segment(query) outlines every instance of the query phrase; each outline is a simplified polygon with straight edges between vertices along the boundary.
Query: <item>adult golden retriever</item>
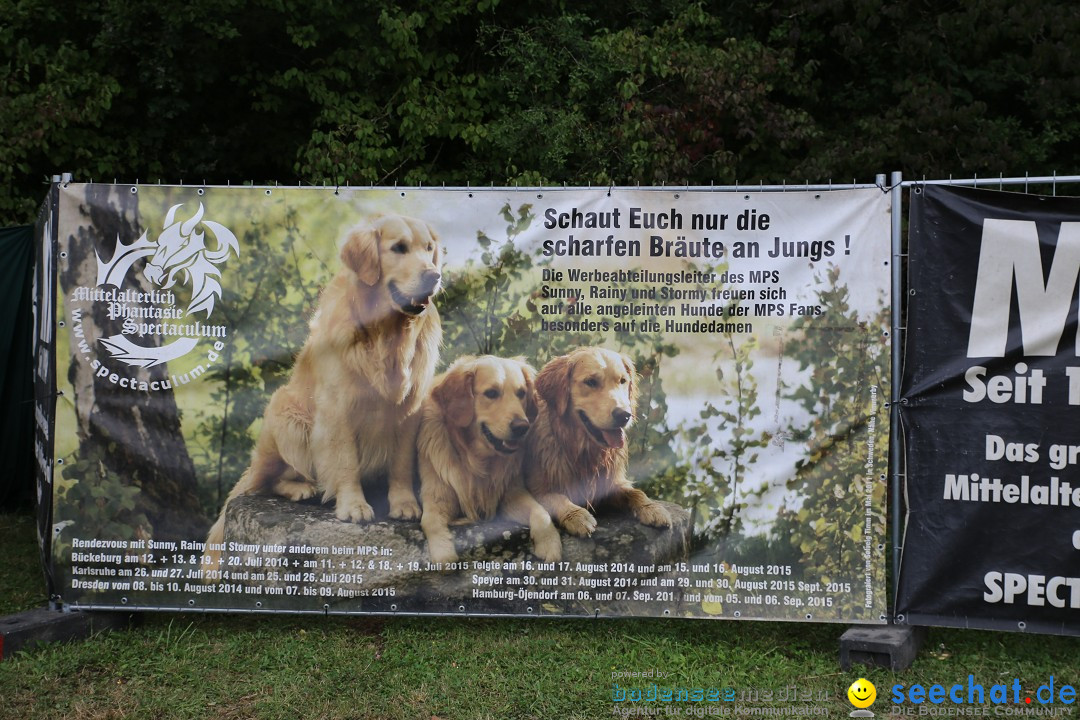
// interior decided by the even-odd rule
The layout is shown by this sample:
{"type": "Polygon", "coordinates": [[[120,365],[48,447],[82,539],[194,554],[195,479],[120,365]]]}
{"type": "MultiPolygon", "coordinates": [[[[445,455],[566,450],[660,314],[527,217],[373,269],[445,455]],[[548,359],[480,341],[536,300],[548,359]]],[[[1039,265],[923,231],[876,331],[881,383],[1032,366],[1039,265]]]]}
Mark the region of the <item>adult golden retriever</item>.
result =
{"type": "MultiPolygon", "coordinates": [[[[342,521],[363,522],[373,520],[373,509],[365,498],[362,481],[389,470],[389,515],[394,518],[419,518],[420,511],[413,489],[416,435],[420,417],[419,409],[434,375],[442,333],[439,314],[430,301],[441,287],[440,250],[437,235],[425,221],[390,215],[349,233],[339,255],[344,265],[323,292],[310,325],[309,337],[297,357],[290,381],[271,396],[250,465],[225,501],[249,494],[276,494],[298,502],[321,492],[323,501],[336,500],[335,515],[342,521]]],[[[209,533],[208,546],[223,543],[225,507],[209,533]]],[[[221,557],[211,550],[210,570],[221,557]]]]}
{"type": "Polygon", "coordinates": [[[534,554],[545,562],[561,559],[561,541],[547,511],[525,490],[522,474],[523,443],[537,414],[534,384],[535,370],[521,358],[475,357],[462,357],[436,380],[429,398],[424,402],[417,446],[422,512],[421,525],[428,542],[430,559],[438,563],[456,562],[458,557],[448,525],[460,517],[470,522],[489,520],[499,511],[530,528],[534,554]]]}
{"type": "Polygon", "coordinates": [[[538,418],[528,439],[525,463],[527,488],[565,531],[578,536],[590,536],[596,527],[596,519],[589,510],[602,503],[630,510],[642,524],[669,528],[672,519],[665,508],[634,487],[626,475],[628,456],[625,431],[633,422],[637,399],[636,371],[631,360],[624,355],[599,347],[585,347],[553,359],[542,368],[535,381],[540,400],[538,418]]]}

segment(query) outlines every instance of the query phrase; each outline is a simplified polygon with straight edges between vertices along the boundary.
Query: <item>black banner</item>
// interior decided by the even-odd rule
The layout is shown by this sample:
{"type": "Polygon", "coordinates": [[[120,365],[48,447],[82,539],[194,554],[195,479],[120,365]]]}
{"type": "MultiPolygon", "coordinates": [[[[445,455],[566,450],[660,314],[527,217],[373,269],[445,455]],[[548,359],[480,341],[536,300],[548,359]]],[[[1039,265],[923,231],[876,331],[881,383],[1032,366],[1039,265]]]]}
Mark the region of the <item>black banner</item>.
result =
{"type": "Polygon", "coordinates": [[[52,538],[63,529],[54,527],[52,518],[54,439],[56,384],[56,354],[55,315],[56,279],[55,270],[56,220],[58,189],[54,186],[45,200],[34,228],[35,246],[32,288],[33,328],[34,463],[36,483],[38,516],[37,530],[50,600],[54,599],[54,582],[51,559],[52,538]]]}
{"type": "Polygon", "coordinates": [[[1077,335],[1077,281],[1080,274],[1080,199],[1055,198],[929,185],[912,188],[911,204],[908,329],[901,407],[907,462],[906,495],[908,514],[896,606],[898,622],[1080,635],[1080,431],[1080,339],[1077,335]]]}

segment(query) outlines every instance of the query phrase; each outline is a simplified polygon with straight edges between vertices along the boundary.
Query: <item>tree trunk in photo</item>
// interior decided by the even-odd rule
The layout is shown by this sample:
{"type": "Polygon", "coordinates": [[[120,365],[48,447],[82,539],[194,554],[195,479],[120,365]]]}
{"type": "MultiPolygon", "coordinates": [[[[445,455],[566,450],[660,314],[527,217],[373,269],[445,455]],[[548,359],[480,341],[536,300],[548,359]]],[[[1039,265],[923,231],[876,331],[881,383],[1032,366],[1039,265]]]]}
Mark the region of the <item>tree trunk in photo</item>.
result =
{"type": "MultiPolygon", "coordinates": [[[[119,333],[123,318],[109,319],[107,302],[82,303],[81,322],[69,321],[72,356],[67,378],[73,386],[81,457],[94,452],[108,472],[140,490],[135,510],[144,514],[153,527],[148,529],[156,539],[200,539],[208,525],[197,498],[195,469],[184,442],[178,409],[172,390],[144,391],[125,388],[96,373],[91,361],[103,361],[108,355],[97,340],[119,333]]],[[[68,254],[59,260],[59,280],[66,304],[71,305],[75,288],[97,288],[97,261],[95,247],[102,258],[110,258],[119,240],[128,245],[141,235],[137,197],[125,186],[90,185],[61,188],[59,250],[68,254]]],[[[170,378],[166,364],[148,368],[109,364],[110,373],[121,369],[125,377],[150,383],[170,378]]],[[[137,261],[124,282],[124,288],[142,292],[152,289],[140,273],[145,261],[137,261]]],[[[142,340],[161,344],[155,336],[142,340]]]]}

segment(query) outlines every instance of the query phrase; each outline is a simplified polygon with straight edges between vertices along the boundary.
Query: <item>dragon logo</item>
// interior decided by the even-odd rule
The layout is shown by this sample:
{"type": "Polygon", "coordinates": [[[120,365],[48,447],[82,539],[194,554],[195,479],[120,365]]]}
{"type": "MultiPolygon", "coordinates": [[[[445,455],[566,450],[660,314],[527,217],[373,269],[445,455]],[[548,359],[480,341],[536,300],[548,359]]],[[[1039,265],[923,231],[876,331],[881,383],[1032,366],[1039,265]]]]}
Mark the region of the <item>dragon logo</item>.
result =
{"type": "Polygon", "coordinates": [[[177,220],[182,204],[173,205],[168,211],[156,242],[149,239],[147,231],[131,244],[124,244],[118,236],[115,251],[107,262],[97,255],[97,285],[121,288],[132,266],[141,259],[148,258],[142,276],[160,291],[170,291],[178,282],[191,287],[191,298],[185,310],[156,307],[175,303],[175,295],[171,292],[135,293],[142,296],[149,295],[155,307],[145,307],[146,297],[133,298],[132,293],[122,294],[110,302],[109,317],[124,319],[123,332],[100,340],[114,358],[132,366],[149,367],[181,357],[191,351],[202,336],[215,337],[200,321],[190,325],[190,318],[199,313],[205,313],[203,319],[209,319],[222,292],[219,266],[234,254],[239,258],[239,246],[235,236],[225,225],[204,219],[205,211],[201,202],[197,211],[187,219],[177,220]],[[147,336],[181,336],[171,342],[157,346],[144,346],[132,342],[126,335],[147,336]],[[188,317],[188,324],[166,323],[162,319],[175,320],[188,317]],[[207,232],[213,237],[214,247],[207,246],[207,232]]]}
{"type": "Polygon", "coordinates": [[[166,290],[175,285],[178,273],[183,272],[185,280],[192,283],[192,299],[187,310],[187,314],[204,311],[208,318],[213,310],[215,298],[220,297],[222,290],[216,278],[221,276],[216,265],[225,261],[231,253],[239,254],[238,244],[234,235],[225,227],[209,220],[204,223],[214,234],[218,241],[218,248],[212,251],[206,247],[204,234],[196,230],[205,213],[201,202],[197,214],[182,223],[175,220],[175,215],[181,205],[172,206],[166,216],[163,231],[158,239],[157,248],[143,271],[144,277],[152,283],[166,290]]]}

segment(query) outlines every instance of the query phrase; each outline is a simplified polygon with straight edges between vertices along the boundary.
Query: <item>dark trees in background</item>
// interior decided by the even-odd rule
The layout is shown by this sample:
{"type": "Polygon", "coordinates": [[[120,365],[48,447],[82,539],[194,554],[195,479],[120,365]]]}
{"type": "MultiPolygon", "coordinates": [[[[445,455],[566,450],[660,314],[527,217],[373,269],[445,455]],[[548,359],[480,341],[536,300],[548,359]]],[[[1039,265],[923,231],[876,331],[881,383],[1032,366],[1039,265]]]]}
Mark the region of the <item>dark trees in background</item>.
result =
{"type": "Polygon", "coordinates": [[[867,175],[899,169],[908,177],[1074,172],[1080,164],[1080,76],[1074,70],[1080,45],[1080,6],[1068,1],[932,3],[901,0],[739,0],[723,3],[630,0],[626,3],[465,0],[332,2],[328,0],[200,0],[135,3],[101,0],[66,5],[35,0],[3,0],[0,11],[0,218],[7,223],[31,220],[51,174],[69,170],[80,180],[345,183],[688,183],[871,179],[867,175]]]}

